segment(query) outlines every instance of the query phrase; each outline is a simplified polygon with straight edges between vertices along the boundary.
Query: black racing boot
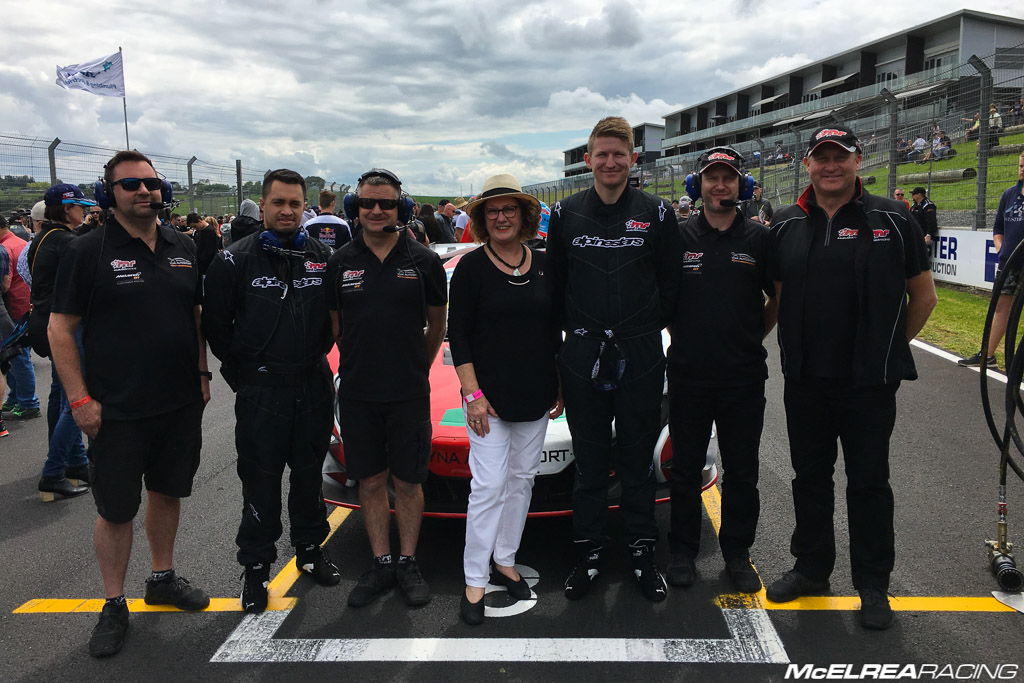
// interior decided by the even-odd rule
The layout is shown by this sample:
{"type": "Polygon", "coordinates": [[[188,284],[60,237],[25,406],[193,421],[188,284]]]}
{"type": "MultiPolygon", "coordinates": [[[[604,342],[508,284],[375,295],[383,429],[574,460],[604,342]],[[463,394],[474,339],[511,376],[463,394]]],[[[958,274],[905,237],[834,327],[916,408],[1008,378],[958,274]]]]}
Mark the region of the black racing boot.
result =
{"type": "Polygon", "coordinates": [[[633,570],[639,588],[644,597],[653,602],[661,602],[667,598],[667,587],[664,579],[656,563],[655,556],[655,541],[651,539],[638,539],[629,545],[633,570]]]}
{"type": "Polygon", "coordinates": [[[577,556],[576,562],[565,581],[564,588],[564,595],[571,600],[577,600],[586,596],[593,582],[600,575],[601,553],[603,546],[593,540],[576,540],[574,543],[577,556]]]}

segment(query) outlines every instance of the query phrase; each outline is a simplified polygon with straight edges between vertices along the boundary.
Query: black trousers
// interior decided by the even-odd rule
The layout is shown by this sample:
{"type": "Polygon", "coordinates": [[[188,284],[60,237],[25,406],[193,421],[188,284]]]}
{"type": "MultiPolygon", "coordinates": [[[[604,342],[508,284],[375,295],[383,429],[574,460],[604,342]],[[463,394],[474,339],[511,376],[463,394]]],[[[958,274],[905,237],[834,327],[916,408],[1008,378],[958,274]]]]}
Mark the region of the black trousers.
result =
{"type": "Polygon", "coordinates": [[[622,487],[620,503],[627,540],[630,544],[640,539],[656,540],[659,534],[654,512],[656,482],[653,469],[653,452],[661,426],[660,408],[664,389],[664,361],[659,338],[651,353],[632,355],[629,368],[636,373],[616,390],[598,391],[594,389],[589,375],[578,371],[593,364],[593,355],[588,365],[573,357],[577,349],[567,340],[559,364],[566,415],[572,438],[576,472],[574,495],[573,534],[575,540],[589,540],[602,543],[605,536],[608,507],[609,473],[614,470],[622,487]],[[612,421],[616,427],[614,440],[612,434],[612,421]]]}
{"type": "Polygon", "coordinates": [[[791,541],[791,552],[796,557],[795,570],[808,577],[821,580],[829,577],[835,565],[834,498],[833,474],[837,456],[837,441],[842,444],[844,465],[848,483],[846,493],[849,524],[851,567],[854,587],[887,590],[895,556],[893,519],[894,501],[889,481],[889,441],[895,422],[896,410],[895,397],[899,384],[857,387],[844,380],[816,379],[797,381],[787,379],[785,385],[785,404],[792,463],[795,474],[792,484],[796,525],[791,541]]]}
{"type": "Polygon", "coordinates": [[[245,565],[259,562],[272,563],[277,557],[276,542],[282,534],[281,511],[281,484],[285,464],[290,468],[288,503],[291,543],[295,546],[323,543],[329,531],[322,493],[322,468],[332,429],[333,394],[329,375],[319,372],[294,386],[257,386],[244,384],[239,387],[235,403],[236,425],[237,472],[242,483],[243,508],[241,521],[236,539],[238,563],[245,565]]]}
{"type": "Polygon", "coordinates": [[[722,465],[722,517],[718,543],[726,560],[747,556],[755,537],[760,508],[758,485],[759,469],[759,450],[765,406],[764,382],[734,387],[708,387],[687,385],[683,378],[676,378],[670,367],[669,374],[670,421],[673,452],[672,462],[670,551],[695,558],[699,551],[702,520],[701,492],[702,476],[713,421],[717,426],[717,435],[722,465]]]}

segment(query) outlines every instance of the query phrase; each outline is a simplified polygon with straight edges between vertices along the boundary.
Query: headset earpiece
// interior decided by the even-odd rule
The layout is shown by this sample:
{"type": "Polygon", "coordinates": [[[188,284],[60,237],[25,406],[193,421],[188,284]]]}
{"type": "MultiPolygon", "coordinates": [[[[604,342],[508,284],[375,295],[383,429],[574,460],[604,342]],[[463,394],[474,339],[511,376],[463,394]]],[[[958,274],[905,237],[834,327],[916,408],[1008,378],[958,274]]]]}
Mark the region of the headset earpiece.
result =
{"type": "Polygon", "coordinates": [[[162,202],[169,207],[173,201],[173,189],[170,182],[164,178],[161,184],[161,192],[162,202]]]}
{"type": "Polygon", "coordinates": [[[97,203],[102,209],[106,210],[114,206],[112,192],[108,192],[108,187],[105,180],[97,180],[94,184],[94,198],[97,203]]]}
{"type": "Polygon", "coordinates": [[[358,209],[357,202],[358,196],[355,192],[350,192],[343,197],[342,204],[344,215],[351,221],[358,219],[358,209]]]}
{"type": "Polygon", "coordinates": [[[701,198],[700,192],[701,188],[700,173],[694,172],[687,175],[685,179],[685,189],[688,196],[694,201],[695,201],[701,198]]]}
{"type": "Polygon", "coordinates": [[[753,198],[755,181],[754,177],[750,174],[741,175],[740,181],[739,200],[747,200],[753,198]]]}
{"type": "Polygon", "coordinates": [[[261,247],[270,251],[281,249],[300,251],[304,250],[308,241],[308,232],[303,227],[293,234],[290,247],[283,243],[278,235],[271,230],[264,230],[259,233],[258,240],[261,247]]]}

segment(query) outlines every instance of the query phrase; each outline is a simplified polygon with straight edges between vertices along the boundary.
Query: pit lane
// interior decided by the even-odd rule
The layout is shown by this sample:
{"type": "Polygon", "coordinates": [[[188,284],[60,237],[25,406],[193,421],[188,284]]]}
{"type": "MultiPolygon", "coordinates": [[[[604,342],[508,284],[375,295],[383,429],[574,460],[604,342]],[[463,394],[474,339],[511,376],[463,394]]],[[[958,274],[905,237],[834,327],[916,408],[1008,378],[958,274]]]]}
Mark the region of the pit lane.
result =
{"type": "MultiPolygon", "coordinates": [[[[994,533],[995,451],[980,415],[976,373],[914,348],[922,380],[905,383],[899,394],[899,419],[893,439],[892,469],[897,505],[897,565],[891,588],[899,618],[893,629],[880,633],[862,631],[856,621],[857,600],[849,578],[841,474],[837,475],[838,560],[830,597],[805,599],[783,606],[731,597],[714,538],[715,516],[709,515],[698,563],[700,582],[691,589],[671,589],[668,601],[654,606],[641,598],[631,580],[616,515],[611,516],[612,545],[605,574],[587,600],[572,604],[561,596],[561,582],[570,565],[568,519],[538,519],[528,523],[518,562],[537,571],[536,602],[524,611],[471,628],[458,621],[463,523],[455,520],[426,520],[418,555],[435,596],[428,607],[410,611],[395,593],[360,611],[345,607],[345,595],[369,564],[359,512],[348,515],[326,545],[342,570],[342,585],[324,590],[286,567],[275,581],[284,589],[264,616],[244,616],[235,610],[197,614],[134,611],[126,650],[110,661],[90,660],[84,646],[96,616],[86,601],[101,597],[89,538],[94,511],[88,497],[42,505],[33,490],[46,445],[43,420],[17,424],[12,438],[0,442],[5,463],[0,480],[0,554],[6,559],[0,637],[6,653],[0,676],[5,679],[67,676],[87,680],[115,677],[188,680],[335,677],[415,679],[606,680],[627,676],[658,680],[782,680],[786,662],[824,666],[834,663],[1022,664],[1019,615],[990,598],[995,584],[987,569],[983,541],[994,533]],[[30,613],[12,613],[34,599],[70,600],[30,613]]],[[[219,381],[204,420],[204,460],[179,533],[177,569],[215,597],[221,609],[237,610],[238,571],[232,546],[240,499],[232,449],[230,394],[219,381]]],[[[752,557],[767,582],[791,567],[787,538],[792,526],[789,466],[777,360],[773,358],[762,452],[762,516],[752,557]]],[[[128,576],[128,597],[140,597],[147,564],[142,526],[137,524],[137,542],[128,576]]],[[[1010,483],[1010,535],[1019,539],[1024,525],[1021,486],[1010,483]]],[[[506,609],[498,590],[488,597],[492,610],[506,609]]],[[[667,506],[657,510],[663,532],[667,527],[667,506]]],[[[38,364],[41,394],[49,368],[38,364]]],[[[280,543],[281,566],[290,548],[280,543]]]]}

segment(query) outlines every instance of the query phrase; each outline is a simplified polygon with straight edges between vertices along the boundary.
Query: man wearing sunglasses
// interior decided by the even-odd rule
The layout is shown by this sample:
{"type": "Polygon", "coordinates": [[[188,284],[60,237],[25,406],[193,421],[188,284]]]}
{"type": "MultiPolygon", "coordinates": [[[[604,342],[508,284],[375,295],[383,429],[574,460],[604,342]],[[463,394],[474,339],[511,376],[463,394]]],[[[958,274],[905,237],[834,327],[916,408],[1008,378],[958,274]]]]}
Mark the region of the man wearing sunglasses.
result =
{"type": "Polygon", "coordinates": [[[352,608],[368,605],[397,584],[408,606],[427,604],[431,595],[418,567],[415,556],[423,507],[422,483],[426,480],[431,439],[428,370],[440,347],[446,326],[446,278],[438,255],[414,240],[399,224],[411,217],[412,201],[401,196],[401,181],[386,169],[372,169],[358,179],[356,194],[345,199],[345,210],[350,220],[357,217],[363,230],[330,257],[328,272],[332,326],[340,353],[339,422],[349,478],[358,481],[360,502],[374,560],[372,569],[363,574],[347,599],[352,608]],[[393,562],[389,537],[389,503],[387,489],[389,475],[395,492],[395,510],[400,542],[400,556],[393,562]]]}
{"type": "Polygon", "coordinates": [[[128,609],[124,595],[124,581],[133,541],[133,520],[140,506],[143,480],[147,490],[145,526],[150,549],[152,574],[145,583],[145,603],[153,605],[171,605],[186,610],[201,610],[210,603],[205,593],[174,572],[174,546],[182,498],[189,496],[200,456],[202,412],[210,394],[205,345],[198,331],[200,293],[194,243],[174,230],[158,226],[162,183],[148,158],[136,151],[117,152],[105,167],[104,187],[113,212],[104,226],[71,241],[58,269],[48,333],[53,359],[76,423],[90,438],[89,454],[92,489],[98,512],[94,540],[107,599],[88,645],[92,657],[110,656],[120,651],[128,630],[128,609]]]}
{"type": "Polygon", "coordinates": [[[294,171],[280,168],[265,175],[262,190],[263,230],[234,242],[212,262],[206,275],[203,328],[213,353],[222,361],[222,372],[235,392],[237,468],[243,491],[243,510],[237,538],[237,560],[244,567],[241,605],[246,612],[262,612],[267,606],[270,567],[278,557],[276,543],[281,535],[281,481],[286,464],[291,472],[288,505],[291,543],[295,549],[297,567],[323,586],[337,585],[341,576],[321,545],[329,532],[321,489],[321,470],[332,428],[332,385],[326,354],[332,344],[325,275],[330,248],[313,238],[301,227],[306,187],[303,177],[294,171]]]}

